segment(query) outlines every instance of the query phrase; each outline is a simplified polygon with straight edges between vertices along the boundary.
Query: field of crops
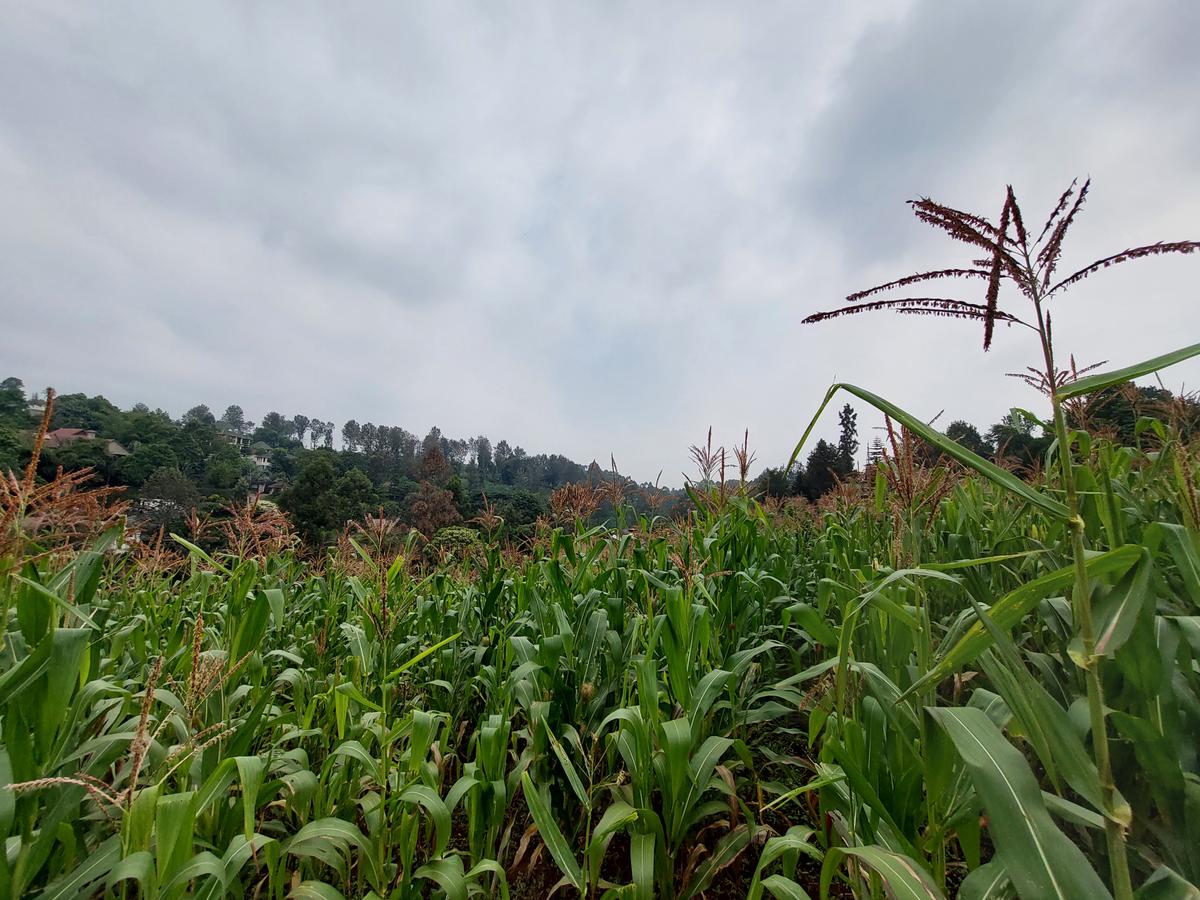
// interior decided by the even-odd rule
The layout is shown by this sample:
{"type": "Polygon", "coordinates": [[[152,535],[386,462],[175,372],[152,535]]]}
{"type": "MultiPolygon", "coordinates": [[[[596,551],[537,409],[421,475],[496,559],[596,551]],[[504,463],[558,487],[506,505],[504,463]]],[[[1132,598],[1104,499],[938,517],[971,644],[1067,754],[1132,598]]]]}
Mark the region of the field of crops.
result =
{"type": "Polygon", "coordinates": [[[988,302],[877,300],[813,318],[900,304],[900,310],[984,321],[986,346],[998,321],[1035,330],[1045,364],[1028,379],[1049,397],[1051,445],[1041,474],[1016,474],[959,446],[889,401],[850,384],[836,387],[890,417],[887,453],[816,508],[760,503],[744,479],[728,484],[706,450],[687,514],[669,521],[635,515],[610,484],[611,521],[543,523],[533,542],[513,547],[495,516],[478,521],[484,540],[443,547],[440,559],[382,518],[361,524],[325,555],[298,555],[279,520],[245,509],[225,522],[220,547],[126,546],[119,522],[78,474],[39,484],[34,471],[0,480],[0,720],[1,896],[338,898],[597,897],[1197,898],[1200,869],[1200,446],[1170,405],[1140,417],[1124,445],[1087,430],[1087,397],[1200,353],[1200,344],[1105,375],[1056,368],[1046,299],[1099,268],[1143,255],[1200,248],[1193,242],[1126,250],[1048,288],[1062,234],[1086,193],[1086,184],[1068,215],[1069,190],[1043,231],[1044,249],[1030,245],[1010,188],[999,225],[921,200],[917,213],[992,256],[990,268],[926,272],[852,297],[938,276],[989,276],[988,302]],[[996,308],[999,279],[1011,278],[1033,305],[1032,324],[996,308]]]}
{"type": "Polygon", "coordinates": [[[1048,503],[913,458],[911,434],[878,468],[876,480],[813,513],[763,507],[734,488],[703,491],[686,522],[621,521],[616,528],[548,527],[525,553],[502,552],[502,525],[475,556],[425,567],[413,545],[389,547],[386,531],[359,530],[354,553],[315,567],[287,551],[209,555],[197,549],[174,571],[152,556],[104,553],[118,538],[110,531],[83,554],[36,559],[5,574],[0,825],[8,840],[0,865],[2,896],[408,897],[559,896],[699,897],[832,896],[1101,897],[1111,890],[1105,820],[1119,823],[1120,849],[1145,897],[1196,896],[1183,880],[1200,881],[1200,786],[1196,755],[1200,721],[1200,563],[1194,458],[1161,422],[1144,422],[1144,450],[1090,441],[1077,475],[1094,621],[1088,650],[1068,597],[1074,583],[1069,522],[1052,512],[1053,480],[1026,487],[1048,503]],[[1100,774],[1089,729],[1087,673],[1100,675],[1114,784],[1100,774]]]}

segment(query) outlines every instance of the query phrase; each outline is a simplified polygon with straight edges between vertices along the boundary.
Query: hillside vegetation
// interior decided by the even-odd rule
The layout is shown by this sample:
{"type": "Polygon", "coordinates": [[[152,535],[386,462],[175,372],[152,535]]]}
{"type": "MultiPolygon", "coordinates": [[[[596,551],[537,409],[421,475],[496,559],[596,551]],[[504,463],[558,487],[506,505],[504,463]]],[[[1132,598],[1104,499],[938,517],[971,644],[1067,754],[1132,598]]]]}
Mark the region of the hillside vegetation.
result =
{"type": "MultiPolygon", "coordinates": [[[[989,257],[970,268],[924,273],[881,286],[882,291],[938,276],[986,280],[986,301],[877,301],[869,290],[836,313],[894,307],[981,322],[987,347],[999,321],[1034,331],[1043,363],[1027,376],[1045,394],[1044,445],[1030,465],[999,465],[880,396],[857,385],[834,385],[818,412],[844,392],[886,416],[887,438],[865,473],[838,478],[816,505],[751,480],[748,446],[726,453],[708,444],[693,449],[700,472],[677,516],[658,516],[618,478],[560,487],[547,514],[516,539],[502,514],[484,504],[471,528],[424,536],[388,515],[366,516],[326,546],[305,545],[278,509],[235,504],[208,549],[185,537],[125,540],[123,500],[82,471],[38,477],[40,446],[53,418],[52,397],[25,471],[0,481],[0,833],[0,896],[79,897],[603,897],[1196,898],[1200,856],[1200,447],[1193,436],[1195,402],[1181,397],[1154,404],[1120,385],[1200,353],[1200,344],[1105,373],[1058,367],[1045,303],[1090,272],[1053,280],[1061,238],[1087,190],[1067,192],[1035,242],[1009,189],[998,224],[922,200],[916,212],[989,257]],[[1119,428],[1096,427],[1097,415],[1120,395],[1136,414],[1119,428]],[[1024,320],[998,306],[1002,280],[1029,301],[1024,320]]],[[[1088,268],[1200,246],[1188,242],[1127,251],[1088,268]]]]}

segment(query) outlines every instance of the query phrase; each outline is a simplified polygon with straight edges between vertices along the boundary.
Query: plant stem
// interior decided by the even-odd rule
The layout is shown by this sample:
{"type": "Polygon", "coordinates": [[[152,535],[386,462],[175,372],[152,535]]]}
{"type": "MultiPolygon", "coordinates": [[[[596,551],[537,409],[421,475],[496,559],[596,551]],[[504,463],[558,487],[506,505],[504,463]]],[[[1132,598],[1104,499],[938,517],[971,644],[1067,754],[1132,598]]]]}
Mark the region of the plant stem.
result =
{"type": "Polygon", "coordinates": [[[1099,672],[1100,658],[1095,655],[1095,638],[1092,614],[1090,582],[1086,570],[1083,520],[1080,515],[1070,439],[1061,402],[1056,389],[1057,379],[1048,327],[1042,310],[1040,293],[1036,291],[1037,279],[1032,278],[1035,289],[1034,300],[1053,412],[1058,455],[1069,514],[1067,525],[1070,535],[1074,575],[1072,606],[1082,645],[1082,665],[1085,675],[1090,723],[1095,761],[1101,786],[1106,839],[1110,871],[1115,900],[1132,900],[1133,895],[1125,842],[1122,826],[1111,817],[1115,792],[1104,709],[1103,690],[1099,672]]]}

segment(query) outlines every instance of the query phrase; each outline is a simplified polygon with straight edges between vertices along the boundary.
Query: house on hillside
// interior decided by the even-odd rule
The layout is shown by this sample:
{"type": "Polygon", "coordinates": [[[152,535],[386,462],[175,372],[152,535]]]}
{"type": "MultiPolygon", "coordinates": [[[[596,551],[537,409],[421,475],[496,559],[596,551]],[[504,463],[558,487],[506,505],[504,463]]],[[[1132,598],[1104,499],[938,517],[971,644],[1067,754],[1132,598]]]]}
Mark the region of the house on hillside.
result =
{"type": "Polygon", "coordinates": [[[31,417],[35,419],[41,419],[46,409],[46,403],[45,399],[40,397],[36,392],[27,402],[27,409],[31,417]]]}
{"type": "Polygon", "coordinates": [[[100,438],[95,430],[75,428],[59,428],[47,433],[45,440],[45,446],[49,448],[60,448],[81,441],[101,441],[108,456],[118,457],[130,455],[130,452],[115,440],[100,438]]]}
{"type": "Polygon", "coordinates": [[[257,441],[250,445],[249,450],[254,463],[260,468],[267,468],[270,464],[271,446],[265,442],[261,441],[257,441]]]}
{"type": "Polygon", "coordinates": [[[250,449],[251,441],[250,437],[237,431],[222,427],[219,427],[217,433],[218,439],[235,447],[240,451],[244,453],[250,449]]]}

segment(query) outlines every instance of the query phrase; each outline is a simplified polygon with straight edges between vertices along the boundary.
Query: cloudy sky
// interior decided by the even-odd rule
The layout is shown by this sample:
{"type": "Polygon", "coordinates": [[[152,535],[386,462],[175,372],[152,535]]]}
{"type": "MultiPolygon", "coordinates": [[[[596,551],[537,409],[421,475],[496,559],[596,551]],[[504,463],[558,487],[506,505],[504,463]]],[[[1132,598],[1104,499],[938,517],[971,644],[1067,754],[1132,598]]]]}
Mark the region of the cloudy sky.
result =
{"type": "MultiPolygon", "coordinates": [[[[800,320],[856,289],[921,268],[961,264],[973,256],[913,220],[903,201],[923,194],[994,217],[1011,181],[1029,220],[1041,220],[1073,176],[1092,175],[1093,193],[1062,262],[1064,272],[1136,243],[1200,237],[1200,4],[1192,2],[548,3],[4,3],[0,11],[0,375],[180,412],[196,403],[241,404],[253,420],[270,410],[488,436],[585,461],[610,455],[633,476],[678,484],[690,445],[710,426],[727,442],[748,428],[761,463],[782,461],[833,379],[863,384],[919,414],[992,423],[1010,406],[1038,400],[1006,373],[1034,361],[1030,334],[1003,329],[985,356],[978,325],[880,315],[801,327],[800,320]]],[[[1138,261],[1090,280],[1054,302],[1060,350],[1121,365],[1200,339],[1200,258],[1138,261]]],[[[1183,365],[1166,374],[1170,385],[1200,382],[1200,365],[1183,365]]],[[[877,418],[860,408],[864,433],[877,418]]]]}

